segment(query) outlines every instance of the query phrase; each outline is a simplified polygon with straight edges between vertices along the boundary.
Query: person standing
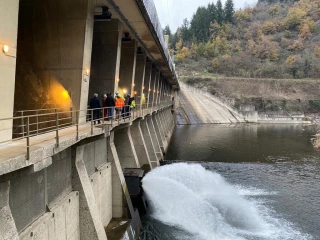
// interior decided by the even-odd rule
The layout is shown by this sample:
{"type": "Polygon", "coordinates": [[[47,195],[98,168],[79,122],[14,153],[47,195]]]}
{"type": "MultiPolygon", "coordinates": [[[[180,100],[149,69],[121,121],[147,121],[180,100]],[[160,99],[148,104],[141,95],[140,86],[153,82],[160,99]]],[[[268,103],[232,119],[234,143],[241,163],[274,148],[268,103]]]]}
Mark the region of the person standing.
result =
{"type": "Polygon", "coordinates": [[[107,118],[107,114],[108,114],[107,110],[106,106],[107,107],[105,104],[107,97],[106,93],[105,95],[104,93],[102,100],[103,115],[104,118],[107,118]]]}
{"type": "Polygon", "coordinates": [[[125,100],[124,115],[125,117],[129,117],[130,115],[130,94],[127,94],[125,100]]]}
{"type": "Polygon", "coordinates": [[[110,92],[109,94],[108,92],[107,97],[105,101],[105,105],[107,108],[107,121],[110,121],[108,120],[113,119],[113,115],[115,104],[115,100],[110,92]]]}
{"type": "Polygon", "coordinates": [[[100,118],[101,104],[97,93],[95,93],[93,98],[91,98],[90,103],[90,109],[94,109],[92,111],[92,115],[94,116],[91,116],[94,122],[95,125],[96,123],[96,118],[97,120],[99,125],[100,123],[100,118]]]}
{"type": "Polygon", "coordinates": [[[116,96],[115,103],[116,115],[117,119],[120,119],[121,113],[122,115],[123,108],[125,104],[123,98],[121,97],[119,93],[117,93],[116,96]]]}

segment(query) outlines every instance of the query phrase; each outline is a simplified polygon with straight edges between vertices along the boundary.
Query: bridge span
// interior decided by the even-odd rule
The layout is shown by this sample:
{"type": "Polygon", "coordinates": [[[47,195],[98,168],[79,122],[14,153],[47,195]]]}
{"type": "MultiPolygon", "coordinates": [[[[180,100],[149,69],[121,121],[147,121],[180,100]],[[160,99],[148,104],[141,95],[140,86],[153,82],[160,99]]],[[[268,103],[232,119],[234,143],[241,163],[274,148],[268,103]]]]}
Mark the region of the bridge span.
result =
{"type": "Polygon", "coordinates": [[[139,214],[131,202],[123,172],[124,168],[141,168],[147,171],[158,166],[165,153],[175,125],[172,110],[174,106],[171,98],[177,94],[179,85],[172,60],[167,47],[153,2],[148,0],[0,0],[0,63],[0,78],[2,102],[0,106],[0,239],[43,239],[56,240],[87,239],[137,239],[141,229],[141,224],[139,214]],[[105,106],[94,109],[88,109],[89,100],[96,92],[102,102],[103,94],[110,93],[114,95],[118,92],[122,96],[129,94],[136,100],[136,107],[129,112],[108,118],[104,115],[109,109],[105,106]],[[123,222],[123,232],[119,235],[114,234],[123,222]]]}

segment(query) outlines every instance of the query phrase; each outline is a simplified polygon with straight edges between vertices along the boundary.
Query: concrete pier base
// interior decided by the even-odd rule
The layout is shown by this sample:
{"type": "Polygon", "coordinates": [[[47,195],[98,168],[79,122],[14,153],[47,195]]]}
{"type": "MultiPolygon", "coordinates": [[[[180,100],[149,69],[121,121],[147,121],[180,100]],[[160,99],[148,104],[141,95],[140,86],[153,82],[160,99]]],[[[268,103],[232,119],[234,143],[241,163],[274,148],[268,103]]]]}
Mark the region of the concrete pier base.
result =
{"type": "Polygon", "coordinates": [[[132,138],[135,150],[136,150],[138,160],[140,164],[140,166],[144,166],[145,165],[149,167],[150,168],[152,168],[149,155],[143,133],[142,132],[140,124],[141,123],[141,119],[136,119],[138,120],[135,120],[130,128],[132,138]]]}
{"type": "Polygon", "coordinates": [[[150,115],[146,116],[146,117],[149,130],[151,136],[155,151],[157,158],[158,162],[159,161],[163,160],[163,154],[160,145],[159,141],[151,115],[150,115]]]}
{"type": "Polygon", "coordinates": [[[150,131],[147,119],[145,118],[141,120],[141,128],[143,136],[145,140],[146,148],[147,149],[150,160],[151,165],[151,169],[156,167],[160,165],[157,156],[153,141],[150,131]]]}

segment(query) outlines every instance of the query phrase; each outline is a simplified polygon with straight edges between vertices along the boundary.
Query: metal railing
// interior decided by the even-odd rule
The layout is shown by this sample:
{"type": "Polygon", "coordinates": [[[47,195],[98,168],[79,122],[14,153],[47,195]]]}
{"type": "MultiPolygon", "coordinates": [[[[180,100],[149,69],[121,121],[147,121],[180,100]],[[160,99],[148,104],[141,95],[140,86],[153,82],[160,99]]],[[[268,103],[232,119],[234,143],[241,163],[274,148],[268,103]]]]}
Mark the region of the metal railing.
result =
{"type": "Polygon", "coordinates": [[[55,136],[56,146],[59,146],[61,134],[61,130],[69,128],[75,130],[73,131],[76,135],[76,140],[79,140],[79,127],[84,126],[90,126],[90,132],[93,136],[95,127],[109,126],[113,127],[146,115],[166,107],[172,106],[172,102],[166,102],[159,104],[137,104],[135,108],[131,108],[130,106],[125,106],[120,109],[113,107],[105,107],[93,109],[78,110],[74,110],[71,108],[59,108],[43,109],[20,111],[16,112],[15,117],[9,118],[4,118],[0,119],[0,126],[10,125],[10,129],[1,128],[0,131],[13,130],[13,139],[2,141],[0,141],[0,144],[7,143],[23,139],[26,139],[26,159],[30,160],[30,147],[33,146],[30,141],[32,137],[35,137],[46,133],[55,132],[55,136]],[[13,125],[11,129],[11,121],[13,125]]]}

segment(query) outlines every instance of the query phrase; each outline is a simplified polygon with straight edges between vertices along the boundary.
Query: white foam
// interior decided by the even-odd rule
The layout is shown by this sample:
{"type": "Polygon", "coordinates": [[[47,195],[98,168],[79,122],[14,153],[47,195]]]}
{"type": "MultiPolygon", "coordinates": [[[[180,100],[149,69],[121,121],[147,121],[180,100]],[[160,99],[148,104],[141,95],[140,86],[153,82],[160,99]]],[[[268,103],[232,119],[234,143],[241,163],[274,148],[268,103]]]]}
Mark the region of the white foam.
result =
{"type": "Polygon", "coordinates": [[[219,174],[208,171],[199,164],[176,163],[157,168],[146,175],[143,180],[143,187],[151,204],[152,210],[152,216],[165,224],[175,226],[194,235],[194,239],[209,240],[231,240],[254,239],[279,239],[283,240],[296,239],[313,239],[308,236],[303,235],[298,231],[294,230],[290,225],[283,220],[276,219],[271,216],[271,211],[259,203],[253,200],[246,200],[243,195],[251,195],[266,194],[267,192],[255,189],[248,189],[246,192],[243,187],[237,189],[226,182],[219,174]]]}

